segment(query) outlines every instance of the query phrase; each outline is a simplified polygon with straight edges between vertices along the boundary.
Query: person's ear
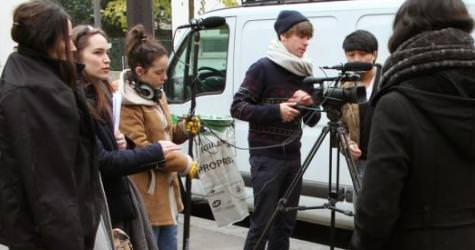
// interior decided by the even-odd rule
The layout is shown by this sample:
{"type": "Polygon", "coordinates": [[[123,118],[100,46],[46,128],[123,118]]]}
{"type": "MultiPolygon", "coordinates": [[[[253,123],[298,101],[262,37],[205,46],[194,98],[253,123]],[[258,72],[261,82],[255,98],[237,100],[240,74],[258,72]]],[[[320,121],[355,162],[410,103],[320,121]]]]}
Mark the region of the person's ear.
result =
{"type": "Polygon", "coordinates": [[[378,51],[374,51],[373,54],[374,57],[373,64],[376,63],[377,58],[378,54],[378,51]]]}
{"type": "Polygon", "coordinates": [[[279,35],[279,40],[282,41],[285,39],[286,39],[285,33],[283,33],[279,35]]]}
{"type": "Polygon", "coordinates": [[[138,77],[142,77],[145,73],[145,69],[141,66],[137,66],[136,68],[135,66],[135,70],[134,68],[135,73],[138,77]]]}

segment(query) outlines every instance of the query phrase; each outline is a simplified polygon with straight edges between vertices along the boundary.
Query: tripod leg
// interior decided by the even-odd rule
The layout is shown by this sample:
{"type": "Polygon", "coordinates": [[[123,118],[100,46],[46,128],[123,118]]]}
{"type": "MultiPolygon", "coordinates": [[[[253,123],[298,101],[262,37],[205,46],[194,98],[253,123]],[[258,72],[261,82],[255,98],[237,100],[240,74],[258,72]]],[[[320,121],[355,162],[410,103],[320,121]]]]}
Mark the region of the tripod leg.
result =
{"type": "Polygon", "coordinates": [[[308,168],[315,155],[323,142],[326,136],[329,132],[330,130],[328,126],[324,127],[320,135],[317,139],[303,163],[296,176],[292,182],[289,186],[284,195],[283,198],[285,198],[289,197],[290,193],[292,193],[299,181],[301,179],[308,168]]]}
{"type": "Polygon", "coordinates": [[[253,248],[255,250],[261,245],[264,238],[267,233],[270,229],[278,213],[284,210],[287,203],[288,199],[296,187],[300,182],[300,180],[309,166],[311,162],[330,130],[329,126],[325,126],[309,152],[302,165],[281,199],[279,200],[278,204],[274,210],[271,217],[267,223],[264,229],[256,243],[253,248]]]}
{"type": "Polygon", "coordinates": [[[330,121],[330,133],[329,156],[329,166],[328,185],[329,196],[328,198],[329,202],[328,207],[331,211],[329,236],[330,250],[334,250],[335,234],[335,230],[336,212],[334,208],[336,207],[336,203],[338,199],[339,191],[339,156],[338,152],[339,150],[338,143],[338,138],[336,134],[338,123],[330,121]],[[335,189],[333,189],[332,184],[333,179],[332,175],[333,169],[333,148],[335,147],[337,148],[336,163],[336,176],[335,189]]]}
{"type": "Polygon", "coordinates": [[[335,213],[338,212],[351,216],[352,214],[351,212],[345,211],[337,208],[336,205],[340,197],[339,187],[340,163],[340,151],[342,152],[346,160],[353,183],[354,192],[358,193],[360,186],[360,181],[358,177],[355,164],[350,154],[348,143],[344,128],[341,126],[341,122],[330,121],[330,139],[329,162],[330,160],[329,169],[329,202],[328,207],[331,211],[330,234],[330,249],[333,250],[334,249],[335,227],[335,213]],[[332,160],[333,152],[333,148],[336,148],[336,178],[335,189],[332,188],[332,172],[333,164],[332,160]]]}
{"type": "Polygon", "coordinates": [[[358,194],[360,190],[361,186],[361,181],[359,177],[358,178],[358,173],[355,162],[354,161],[350,153],[348,140],[345,133],[344,129],[341,127],[337,129],[337,133],[340,149],[341,149],[346,161],[349,171],[353,184],[353,188],[355,193],[358,194]]]}

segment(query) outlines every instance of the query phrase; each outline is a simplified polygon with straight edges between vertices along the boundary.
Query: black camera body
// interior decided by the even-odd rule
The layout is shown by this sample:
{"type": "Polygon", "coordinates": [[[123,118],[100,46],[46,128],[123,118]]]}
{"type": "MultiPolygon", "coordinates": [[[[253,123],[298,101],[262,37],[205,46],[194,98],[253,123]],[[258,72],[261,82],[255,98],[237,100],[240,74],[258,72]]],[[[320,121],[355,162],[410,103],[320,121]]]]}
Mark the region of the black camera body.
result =
{"type": "Polygon", "coordinates": [[[337,77],[315,78],[317,77],[306,77],[303,81],[304,84],[312,84],[313,88],[312,97],[315,102],[323,107],[325,111],[332,110],[340,110],[343,105],[349,103],[362,103],[366,101],[366,90],[364,86],[356,84],[356,81],[360,80],[360,76],[359,72],[365,72],[371,70],[374,64],[356,62],[354,63],[348,63],[331,67],[322,67],[325,69],[334,69],[340,71],[337,77]],[[355,82],[354,86],[345,87],[339,86],[344,82],[355,82]]]}
{"type": "MultiPolygon", "coordinates": [[[[324,82],[315,83],[313,88],[312,95],[313,99],[320,105],[324,107],[328,106],[331,107],[340,107],[347,103],[362,103],[366,101],[366,90],[364,86],[360,85],[356,85],[348,87],[344,87],[338,86],[338,82],[344,82],[348,81],[344,76],[340,78],[343,80],[338,80],[336,86],[325,86],[324,82]]],[[[351,80],[355,82],[356,80],[351,80]]],[[[354,79],[354,77],[350,78],[354,79]]]]}

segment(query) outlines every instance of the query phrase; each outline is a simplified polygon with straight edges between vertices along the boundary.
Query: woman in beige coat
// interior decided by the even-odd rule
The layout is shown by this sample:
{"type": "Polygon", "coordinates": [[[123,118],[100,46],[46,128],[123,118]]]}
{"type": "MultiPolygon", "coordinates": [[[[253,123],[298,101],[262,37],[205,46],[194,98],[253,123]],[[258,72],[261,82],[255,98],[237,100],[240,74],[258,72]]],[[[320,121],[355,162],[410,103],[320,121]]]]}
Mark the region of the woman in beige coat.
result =
{"type": "MultiPolygon", "coordinates": [[[[137,25],[130,30],[127,35],[126,47],[128,62],[130,69],[122,72],[118,90],[122,93],[122,105],[120,130],[133,141],[139,148],[161,140],[169,140],[179,144],[184,142],[188,137],[183,124],[173,125],[169,111],[166,97],[161,88],[167,78],[166,72],[168,64],[168,58],[166,49],[156,41],[146,35],[142,25],[137,25]]],[[[166,157],[168,167],[164,170],[150,171],[137,174],[131,177],[142,194],[157,241],[160,250],[177,250],[177,213],[183,210],[183,205],[181,201],[177,172],[188,172],[191,167],[192,162],[189,156],[176,150],[172,155],[166,157]]]]}

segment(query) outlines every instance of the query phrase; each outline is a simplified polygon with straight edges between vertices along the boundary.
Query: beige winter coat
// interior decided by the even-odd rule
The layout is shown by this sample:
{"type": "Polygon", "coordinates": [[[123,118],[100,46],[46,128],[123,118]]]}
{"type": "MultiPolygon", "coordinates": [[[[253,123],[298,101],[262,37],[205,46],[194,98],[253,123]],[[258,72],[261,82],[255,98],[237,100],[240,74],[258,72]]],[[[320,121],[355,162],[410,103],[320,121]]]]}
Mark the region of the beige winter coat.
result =
{"type": "MultiPolygon", "coordinates": [[[[120,81],[119,91],[123,94],[120,124],[120,131],[133,140],[137,147],[143,147],[148,144],[156,142],[160,140],[170,140],[178,144],[182,143],[188,138],[182,125],[174,126],[172,124],[166,97],[164,92],[158,104],[137,95],[127,82],[120,81]]],[[[149,217],[150,221],[153,226],[171,225],[176,224],[176,214],[183,210],[178,180],[176,172],[168,172],[157,170],[132,175],[131,178],[138,188],[143,198],[149,217]]],[[[167,155],[166,160],[167,164],[173,163],[184,165],[188,164],[187,156],[180,152],[174,155],[167,155]]]]}
{"type": "MultiPolygon", "coordinates": [[[[359,145],[360,137],[359,139],[360,133],[360,123],[359,110],[359,106],[360,105],[356,104],[347,103],[341,108],[342,116],[341,120],[346,128],[350,139],[359,145]]],[[[341,87],[346,88],[354,86],[354,82],[345,82],[341,87]]]]}

